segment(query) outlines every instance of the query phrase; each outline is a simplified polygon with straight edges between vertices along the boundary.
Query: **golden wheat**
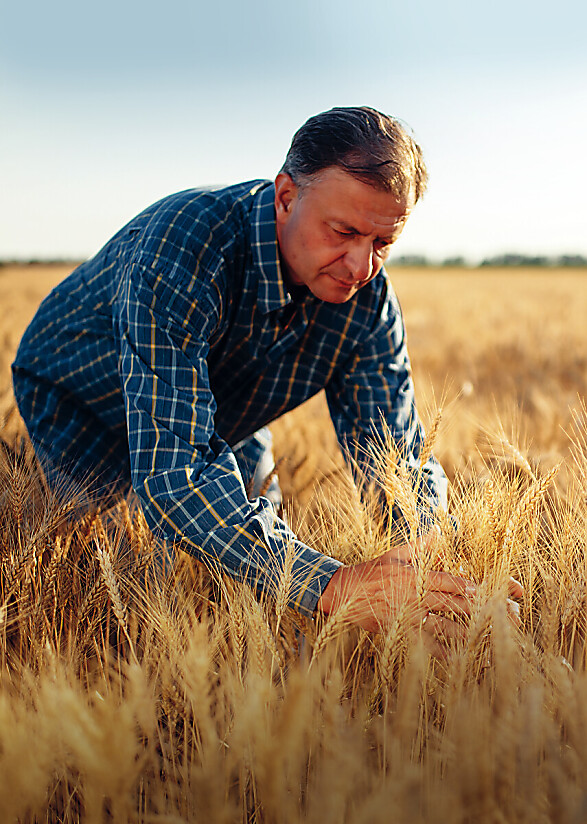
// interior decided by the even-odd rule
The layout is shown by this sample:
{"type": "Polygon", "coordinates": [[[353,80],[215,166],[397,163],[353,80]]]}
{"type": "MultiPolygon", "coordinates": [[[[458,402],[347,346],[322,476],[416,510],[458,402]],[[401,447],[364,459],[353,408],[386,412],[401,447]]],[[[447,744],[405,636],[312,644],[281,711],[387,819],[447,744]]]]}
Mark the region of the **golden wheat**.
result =
{"type": "MultiPolygon", "coordinates": [[[[11,330],[2,353],[0,484],[0,820],[27,822],[309,822],[529,822],[578,822],[585,818],[587,744],[587,550],[587,452],[578,394],[587,394],[582,338],[587,299],[576,274],[394,273],[404,307],[421,409],[431,408],[426,397],[445,397],[442,434],[434,411],[420,460],[434,447],[452,479],[450,508],[458,527],[440,516],[441,536],[422,547],[417,574],[420,597],[424,596],[428,570],[442,568],[472,577],[478,585],[472,615],[447,659],[431,659],[409,609],[401,606],[376,636],[347,626],[352,604],[324,620],[306,621],[287,608],[292,572],[289,554],[274,595],[254,598],[251,590],[180,554],[168,576],[157,574],[157,545],[135,500],[82,515],[72,501],[59,501],[48,489],[27,448],[9,390],[8,366],[19,336],[11,330]],[[508,617],[505,592],[510,574],[525,585],[519,629],[508,617]],[[500,296],[507,293],[509,309],[505,314],[500,296]]],[[[322,397],[274,426],[278,471],[292,525],[317,548],[350,564],[375,556],[392,545],[378,496],[357,488],[342,462],[322,397]]],[[[416,481],[386,439],[374,445],[375,462],[389,502],[401,506],[412,538],[417,530],[416,481]]],[[[18,315],[22,327],[34,309],[4,285],[0,274],[0,311],[5,325],[18,315]]],[[[31,303],[43,296],[38,285],[31,303]]]]}

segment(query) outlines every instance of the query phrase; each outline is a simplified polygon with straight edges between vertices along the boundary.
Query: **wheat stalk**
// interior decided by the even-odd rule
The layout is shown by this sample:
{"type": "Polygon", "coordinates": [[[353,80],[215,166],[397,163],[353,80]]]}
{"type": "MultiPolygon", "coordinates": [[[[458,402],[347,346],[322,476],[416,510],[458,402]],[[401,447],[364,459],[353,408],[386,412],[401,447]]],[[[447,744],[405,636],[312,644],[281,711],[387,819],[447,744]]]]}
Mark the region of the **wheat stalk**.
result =
{"type": "Polygon", "coordinates": [[[415,541],[418,534],[419,522],[417,502],[417,498],[407,466],[403,461],[398,466],[398,483],[395,494],[396,499],[408,526],[408,538],[410,542],[415,541]]]}
{"type": "Polygon", "coordinates": [[[295,545],[291,541],[287,546],[280,575],[275,602],[275,612],[277,619],[276,634],[278,633],[282,618],[288,606],[292,586],[294,581],[293,568],[296,554],[295,545]]]}
{"type": "Polygon", "coordinates": [[[561,466],[557,465],[544,476],[531,484],[525,492],[508,521],[505,531],[502,549],[505,554],[509,553],[512,548],[516,534],[522,524],[529,522],[533,533],[535,529],[533,516],[537,506],[546,491],[556,476],[561,466]]]}
{"type": "Polygon", "coordinates": [[[348,621],[348,617],[352,607],[354,606],[353,602],[349,599],[328,616],[317,636],[313,645],[313,649],[309,667],[311,667],[316,659],[327,645],[340,631],[348,621]]]}
{"type": "Polygon", "coordinates": [[[531,480],[536,481],[536,476],[526,456],[522,453],[520,449],[510,442],[506,437],[502,437],[499,442],[504,452],[509,453],[517,467],[523,469],[529,476],[531,480]]]}
{"type": "Polygon", "coordinates": [[[380,655],[379,663],[379,667],[381,679],[384,685],[388,688],[392,687],[394,683],[393,675],[396,668],[397,663],[405,652],[407,648],[404,626],[406,612],[406,608],[402,607],[398,612],[390,628],[386,634],[383,648],[380,655]]]}
{"type": "Polygon", "coordinates": [[[236,662],[236,668],[239,678],[242,683],[243,673],[243,667],[246,648],[246,635],[243,611],[243,603],[233,602],[229,611],[230,617],[230,627],[233,640],[236,662]]]}
{"type": "Polygon", "coordinates": [[[491,533],[494,544],[497,548],[501,545],[499,523],[499,508],[497,492],[494,481],[490,478],[486,482],[483,488],[483,496],[486,501],[491,533]]]}
{"type": "Polygon", "coordinates": [[[267,648],[271,654],[272,659],[276,660],[281,670],[285,664],[283,656],[277,645],[274,635],[269,625],[259,602],[252,598],[250,604],[250,610],[254,619],[252,624],[253,634],[257,651],[257,667],[259,674],[263,673],[261,663],[264,651],[267,648]]]}
{"type": "Polygon", "coordinates": [[[80,607],[77,614],[77,624],[80,628],[86,621],[89,621],[91,615],[98,607],[106,589],[106,584],[102,577],[97,577],[87,592],[81,603],[80,607]]]}
{"type": "Polygon", "coordinates": [[[103,547],[96,543],[96,551],[103,579],[107,589],[117,621],[127,640],[133,657],[136,661],[136,655],[130,633],[126,606],[123,600],[112,563],[111,554],[110,550],[103,547]]]}
{"type": "Polygon", "coordinates": [[[440,425],[442,419],[443,411],[441,406],[437,411],[437,412],[430,428],[426,436],[420,452],[419,461],[420,469],[422,469],[428,461],[432,455],[437,438],[440,425]]]}
{"type": "Polygon", "coordinates": [[[56,582],[60,566],[69,549],[72,539],[71,533],[69,534],[63,543],[61,534],[55,537],[54,546],[44,579],[43,584],[43,605],[46,606],[46,603],[51,593],[54,597],[56,593],[56,582]]]}

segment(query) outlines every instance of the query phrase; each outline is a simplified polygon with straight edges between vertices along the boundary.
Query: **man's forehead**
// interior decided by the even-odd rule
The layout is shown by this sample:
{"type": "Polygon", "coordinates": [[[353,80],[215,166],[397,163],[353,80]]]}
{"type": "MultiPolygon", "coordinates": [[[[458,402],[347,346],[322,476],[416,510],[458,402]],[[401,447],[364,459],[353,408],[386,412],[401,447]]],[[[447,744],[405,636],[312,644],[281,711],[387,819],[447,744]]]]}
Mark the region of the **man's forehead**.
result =
{"type": "Polygon", "coordinates": [[[359,179],[337,167],[329,167],[315,174],[300,193],[303,197],[305,192],[322,203],[325,207],[341,212],[354,212],[383,217],[387,221],[395,222],[399,219],[404,220],[414,205],[413,185],[408,185],[403,192],[398,194],[384,190],[359,179]]]}
{"type": "Polygon", "coordinates": [[[410,213],[410,205],[398,201],[392,196],[370,200],[366,198],[356,199],[352,197],[331,198],[322,202],[320,210],[321,217],[336,228],[362,235],[377,235],[382,238],[391,237],[402,229],[410,213]]]}

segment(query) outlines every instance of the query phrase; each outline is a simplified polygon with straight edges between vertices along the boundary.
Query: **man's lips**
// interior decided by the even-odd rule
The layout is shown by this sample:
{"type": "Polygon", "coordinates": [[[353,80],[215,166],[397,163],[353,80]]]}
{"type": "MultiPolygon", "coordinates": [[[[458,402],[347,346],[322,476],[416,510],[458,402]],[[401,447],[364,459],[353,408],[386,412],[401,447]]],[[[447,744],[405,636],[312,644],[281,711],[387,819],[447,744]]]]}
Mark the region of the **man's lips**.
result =
{"type": "Polygon", "coordinates": [[[350,281],[350,282],[343,280],[328,272],[325,273],[340,286],[345,288],[349,288],[353,287],[358,284],[354,281],[350,281]]]}

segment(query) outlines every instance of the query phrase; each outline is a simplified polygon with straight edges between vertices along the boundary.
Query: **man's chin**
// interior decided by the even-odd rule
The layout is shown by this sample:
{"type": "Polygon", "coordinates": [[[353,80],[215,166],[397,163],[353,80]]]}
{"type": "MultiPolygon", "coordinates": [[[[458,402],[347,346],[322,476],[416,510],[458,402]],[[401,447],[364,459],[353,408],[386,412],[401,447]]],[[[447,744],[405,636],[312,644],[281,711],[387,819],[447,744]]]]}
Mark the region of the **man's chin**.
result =
{"type": "Polygon", "coordinates": [[[340,288],[312,290],[315,297],[325,302],[336,304],[340,304],[348,301],[355,295],[357,290],[351,287],[347,289],[340,289],[340,288]]]}
{"type": "Polygon", "coordinates": [[[354,296],[358,290],[357,284],[348,284],[328,273],[322,284],[324,291],[329,296],[323,299],[333,303],[342,303],[346,302],[354,296]]]}

